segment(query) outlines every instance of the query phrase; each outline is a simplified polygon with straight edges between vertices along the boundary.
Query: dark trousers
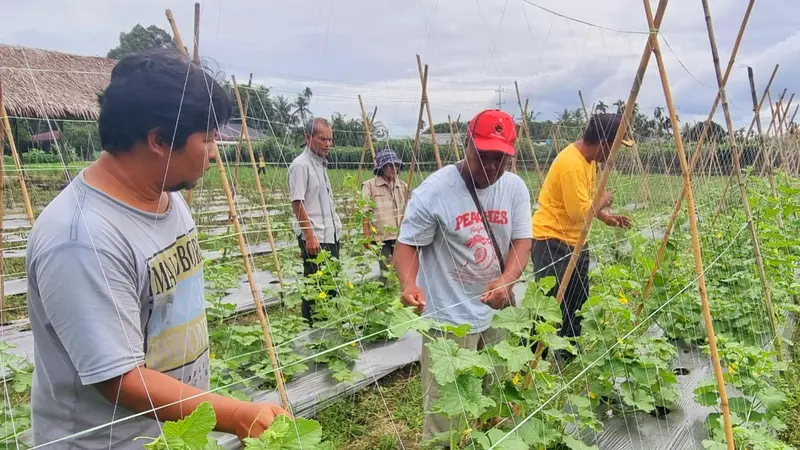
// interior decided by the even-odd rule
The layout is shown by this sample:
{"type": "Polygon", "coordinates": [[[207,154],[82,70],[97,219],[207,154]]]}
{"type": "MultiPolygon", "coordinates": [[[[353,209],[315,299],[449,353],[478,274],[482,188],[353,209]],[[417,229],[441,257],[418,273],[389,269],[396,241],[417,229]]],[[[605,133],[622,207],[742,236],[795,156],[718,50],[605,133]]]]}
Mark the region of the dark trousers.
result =
{"type": "MultiPolygon", "coordinates": [[[[318,264],[312,261],[317,255],[308,253],[306,249],[305,242],[302,236],[298,236],[298,242],[300,247],[303,260],[303,266],[304,276],[307,277],[318,272],[320,268],[318,264]]],[[[313,310],[316,299],[311,299],[303,298],[301,308],[302,315],[306,320],[310,326],[313,326],[313,310]]],[[[330,252],[332,258],[339,258],[339,242],[334,244],[320,243],[321,249],[330,252]]],[[[337,295],[336,290],[327,292],[328,296],[333,297],[337,295]]]]}
{"type": "Polygon", "coordinates": [[[384,272],[388,270],[387,264],[391,264],[393,252],[397,240],[387,240],[383,241],[383,245],[381,251],[382,258],[379,262],[381,272],[384,272]]]}
{"type": "MultiPolygon", "coordinates": [[[[576,315],[588,298],[589,284],[588,285],[589,257],[588,249],[584,249],[579,256],[575,269],[566,289],[561,307],[563,323],[558,335],[564,337],[570,338],[581,335],[581,318],[576,315]]],[[[560,282],[567,268],[573,248],[565,242],[555,239],[548,239],[544,240],[534,240],[532,252],[532,261],[536,279],[551,276],[556,276],[556,284],[548,295],[555,297],[558,291],[560,282]]]]}

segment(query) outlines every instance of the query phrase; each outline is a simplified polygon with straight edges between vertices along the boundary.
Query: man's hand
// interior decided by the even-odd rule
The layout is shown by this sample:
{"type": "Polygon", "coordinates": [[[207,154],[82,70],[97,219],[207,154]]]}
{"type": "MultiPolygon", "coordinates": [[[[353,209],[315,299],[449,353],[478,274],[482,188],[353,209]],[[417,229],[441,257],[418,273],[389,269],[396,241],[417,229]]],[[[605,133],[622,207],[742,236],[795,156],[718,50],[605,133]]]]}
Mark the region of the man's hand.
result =
{"type": "Polygon", "coordinates": [[[602,210],[606,208],[611,206],[613,203],[613,192],[611,191],[605,191],[601,197],[598,206],[598,210],[602,210]]]}
{"type": "Polygon", "coordinates": [[[421,289],[415,284],[411,284],[404,288],[401,295],[401,302],[407,306],[414,307],[417,313],[422,313],[426,304],[425,296],[421,289]]]}
{"type": "Polygon", "coordinates": [[[310,232],[311,233],[306,233],[305,240],[305,246],[306,252],[309,256],[313,256],[317,255],[320,251],[321,247],[314,233],[310,232]]]}
{"type": "Polygon", "coordinates": [[[241,442],[248,437],[258,438],[271,424],[277,415],[284,415],[292,419],[292,415],[278,405],[266,403],[258,403],[243,402],[234,410],[231,418],[235,428],[235,433],[241,442]]]}
{"type": "Polygon", "coordinates": [[[480,298],[481,302],[496,310],[504,308],[510,302],[511,294],[511,289],[514,283],[508,283],[502,275],[491,282],[487,288],[487,290],[480,298]]]}
{"type": "Polygon", "coordinates": [[[602,214],[598,214],[598,218],[604,223],[609,226],[610,226],[628,229],[631,225],[631,221],[629,217],[602,212],[602,214]]]}

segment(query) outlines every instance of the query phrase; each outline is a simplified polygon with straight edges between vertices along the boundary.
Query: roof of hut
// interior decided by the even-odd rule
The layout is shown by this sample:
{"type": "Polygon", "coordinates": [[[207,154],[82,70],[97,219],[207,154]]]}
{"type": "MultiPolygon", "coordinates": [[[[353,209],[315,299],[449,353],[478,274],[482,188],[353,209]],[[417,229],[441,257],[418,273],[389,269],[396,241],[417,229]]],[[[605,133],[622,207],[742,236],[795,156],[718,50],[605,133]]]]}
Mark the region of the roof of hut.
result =
{"type": "Polygon", "coordinates": [[[2,83],[2,100],[10,117],[62,119],[97,119],[99,112],[97,94],[101,93],[108,85],[111,72],[117,61],[109,58],[77,55],[33,48],[0,44],[0,83],[2,83]]]}

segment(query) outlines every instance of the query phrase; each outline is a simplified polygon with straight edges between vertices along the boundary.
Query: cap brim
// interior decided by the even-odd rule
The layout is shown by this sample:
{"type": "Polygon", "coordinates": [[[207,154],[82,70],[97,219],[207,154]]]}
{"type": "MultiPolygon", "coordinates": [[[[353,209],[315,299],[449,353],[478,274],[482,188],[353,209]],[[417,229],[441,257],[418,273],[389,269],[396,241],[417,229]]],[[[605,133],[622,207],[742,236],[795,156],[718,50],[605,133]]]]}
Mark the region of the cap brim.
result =
{"type": "Polygon", "coordinates": [[[516,153],[516,148],[512,145],[500,142],[497,139],[473,137],[473,142],[477,151],[487,152],[489,151],[500,152],[513,157],[516,153]]]}

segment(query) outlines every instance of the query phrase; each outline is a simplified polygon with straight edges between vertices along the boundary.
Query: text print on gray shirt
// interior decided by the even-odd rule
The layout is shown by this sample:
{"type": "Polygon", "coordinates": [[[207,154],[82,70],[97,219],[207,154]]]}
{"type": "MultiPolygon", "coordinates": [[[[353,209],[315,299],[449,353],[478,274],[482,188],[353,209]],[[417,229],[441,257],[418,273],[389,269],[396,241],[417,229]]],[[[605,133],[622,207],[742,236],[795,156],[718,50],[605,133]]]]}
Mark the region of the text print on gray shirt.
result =
{"type": "Polygon", "coordinates": [[[29,315],[35,344],[31,408],[34,445],[40,445],[97,427],[95,431],[60,442],[53,448],[110,449],[141,449],[146,441],[133,439],[140,436],[157,437],[160,430],[156,420],[143,416],[108,425],[133,413],[105,399],[93,385],[124,374],[142,364],[203,390],[209,389],[209,345],[204,296],[203,262],[197,240],[197,231],[187,206],[179,193],[171,193],[168,211],[162,214],[147,213],[130,207],[87,184],[81,172],[44,210],[32,230],[27,249],[29,315]]]}

